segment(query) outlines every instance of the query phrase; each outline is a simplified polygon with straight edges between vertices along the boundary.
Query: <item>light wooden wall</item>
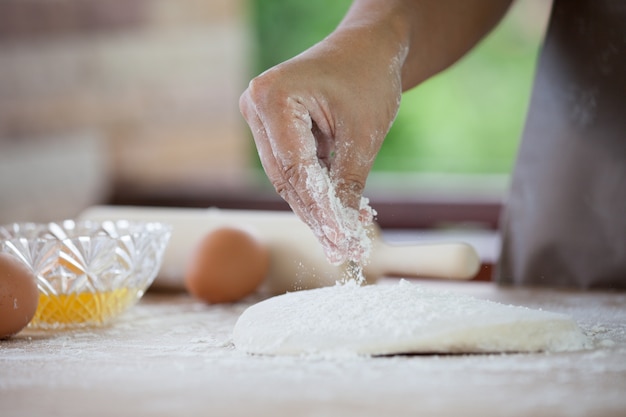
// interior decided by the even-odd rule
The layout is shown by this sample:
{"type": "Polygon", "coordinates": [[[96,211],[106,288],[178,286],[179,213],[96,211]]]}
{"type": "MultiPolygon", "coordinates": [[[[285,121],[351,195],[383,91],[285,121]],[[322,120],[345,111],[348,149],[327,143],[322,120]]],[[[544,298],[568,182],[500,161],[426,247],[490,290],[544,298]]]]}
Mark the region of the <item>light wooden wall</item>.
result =
{"type": "Polygon", "coordinates": [[[243,0],[1,0],[0,5],[0,153],[6,157],[18,147],[54,142],[71,150],[76,137],[87,136],[100,138],[109,182],[115,187],[158,188],[195,184],[205,188],[237,186],[245,177],[252,153],[246,128],[238,110],[237,101],[249,78],[249,37],[243,0]]]}

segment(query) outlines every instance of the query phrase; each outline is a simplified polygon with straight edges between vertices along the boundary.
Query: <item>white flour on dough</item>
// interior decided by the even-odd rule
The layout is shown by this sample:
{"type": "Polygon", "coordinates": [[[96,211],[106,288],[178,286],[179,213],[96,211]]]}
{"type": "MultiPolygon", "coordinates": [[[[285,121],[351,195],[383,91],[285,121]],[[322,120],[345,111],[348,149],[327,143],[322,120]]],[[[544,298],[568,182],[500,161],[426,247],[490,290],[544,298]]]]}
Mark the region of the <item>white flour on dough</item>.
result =
{"type": "Polygon", "coordinates": [[[238,319],[233,332],[233,340],[237,349],[250,353],[275,355],[328,354],[347,354],[380,355],[416,353],[453,353],[567,351],[578,350],[590,347],[590,342],[571,318],[566,315],[497,303],[444,291],[428,289],[402,279],[397,284],[361,286],[351,283],[310,290],[288,293],[265,300],[248,308],[238,319]]]}

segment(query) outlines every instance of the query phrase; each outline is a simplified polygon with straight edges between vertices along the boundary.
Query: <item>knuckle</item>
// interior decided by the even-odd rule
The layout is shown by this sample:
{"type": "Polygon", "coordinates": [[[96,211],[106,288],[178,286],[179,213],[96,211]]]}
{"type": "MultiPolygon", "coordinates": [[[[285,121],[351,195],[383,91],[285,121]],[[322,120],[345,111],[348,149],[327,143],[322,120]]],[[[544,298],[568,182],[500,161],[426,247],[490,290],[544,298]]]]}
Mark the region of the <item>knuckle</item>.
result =
{"type": "Polygon", "coordinates": [[[365,188],[365,183],[361,177],[357,175],[352,175],[348,174],[341,179],[337,184],[336,192],[340,200],[344,201],[347,205],[355,208],[359,208],[359,202],[365,188]]]}
{"type": "Polygon", "coordinates": [[[297,193],[298,188],[303,185],[303,176],[301,172],[300,165],[297,163],[289,162],[285,162],[280,168],[279,174],[272,179],[272,183],[275,189],[285,200],[290,201],[297,193]]]}
{"type": "Polygon", "coordinates": [[[363,179],[359,175],[355,174],[346,174],[342,180],[339,184],[339,188],[347,192],[354,194],[361,195],[363,192],[365,187],[365,183],[363,179]]]}
{"type": "Polygon", "coordinates": [[[312,200],[306,201],[303,202],[303,208],[304,212],[309,214],[312,215],[316,215],[319,211],[319,202],[313,199],[312,200]]]}
{"type": "Polygon", "coordinates": [[[276,98],[281,96],[282,92],[281,91],[280,84],[276,79],[276,75],[272,70],[256,77],[250,81],[247,91],[248,96],[250,101],[258,105],[262,105],[269,102],[273,102],[276,98]]]}
{"type": "Polygon", "coordinates": [[[281,178],[282,179],[274,180],[273,179],[272,183],[276,191],[282,199],[283,198],[285,201],[289,202],[293,199],[291,198],[293,194],[290,187],[289,183],[281,178]]]}
{"type": "Polygon", "coordinates": [[[322,193],[318,190],[313,190],[309,187],[307,174],[301,163],[297,162],[291,162],[285,164],[282,169],[281,179],[273,183],[276,190],[284,199],[291,203],[299,205],[299,209],[305,213],[313,213],[317,211],[319,202],[316,198],[321,198],[322,193]],[[313,193],[308,191],[314,191],[313,193]]]}
{"type": "Polygon", "coordinates": [[[245,118],[249,119],[254,112],[251,104],[251,100],[249,96],[248,90],[247,90],[240,96],[239,101],[239,107],[240,111],[245,118]]]}
{"type": "Polygon", "coordinates": [[[263,76],[258,76],[250,81],[247,91],[248,96],[252,102],[257,102],[261,100],[265,96],[266,92],[266,84],[264,80],[263,76]]]}
{"type": "Polygon", "coordinates": [[[302,177],[300,167],[298,163],[292,161],[286,160],[282,168],[285,177],[289,183],[297,185],[302,183],[302,177]]]}

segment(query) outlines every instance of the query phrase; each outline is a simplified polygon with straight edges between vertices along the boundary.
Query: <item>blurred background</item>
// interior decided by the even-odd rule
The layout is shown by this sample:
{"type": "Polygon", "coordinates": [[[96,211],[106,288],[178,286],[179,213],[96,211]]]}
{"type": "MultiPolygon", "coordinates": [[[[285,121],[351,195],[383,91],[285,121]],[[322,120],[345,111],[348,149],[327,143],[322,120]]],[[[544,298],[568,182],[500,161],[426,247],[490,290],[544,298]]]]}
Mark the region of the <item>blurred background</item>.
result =
{"type": "MultiPolygon", "coordinates": [[[[263,174],[247,127],[238,110],[238,99],[251,77],[313,45],[334,29],[349,6],[350,0],[0,0],[0,222],[53,220],[73,216],[89,205],[101,203],[239,208],[286,209],[263,174]]],[[[376,161],[366,192],[379,214],[379,223],[389,227],[426,227],[453,222],[495,226],[525,118],[536,60],[551,4],[545,0],[518,0],[504,21],[475,50],[450,69],[403,96],[400,112],[376,161]]]]}

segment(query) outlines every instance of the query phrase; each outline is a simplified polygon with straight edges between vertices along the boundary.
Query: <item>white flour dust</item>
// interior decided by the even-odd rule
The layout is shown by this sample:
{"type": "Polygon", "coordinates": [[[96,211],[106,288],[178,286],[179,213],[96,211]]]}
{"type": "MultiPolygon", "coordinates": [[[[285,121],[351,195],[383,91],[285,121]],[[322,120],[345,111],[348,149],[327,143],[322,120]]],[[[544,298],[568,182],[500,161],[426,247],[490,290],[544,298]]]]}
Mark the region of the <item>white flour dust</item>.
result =
{"type": "Polygon", "coordinates": [[[325,248],[328,260],[335,265],[345,264],[346,277],[344,281],[354,280],[361,285],[364,281],[363,267],[368,263],[372,248],[372,239],[369,226],[371,226],[375,213],[369,204],[369,200],[365,196],[361,198],[359,210],[344,206],[337,196],[337,185],[331,180],[327,167],[316,167],[307,171],[307,185],[316,195],[316,201],[328,201],[330,206],[332,219],[322,218],[321,233],[329,238],[333,245],[325,248]]]}

